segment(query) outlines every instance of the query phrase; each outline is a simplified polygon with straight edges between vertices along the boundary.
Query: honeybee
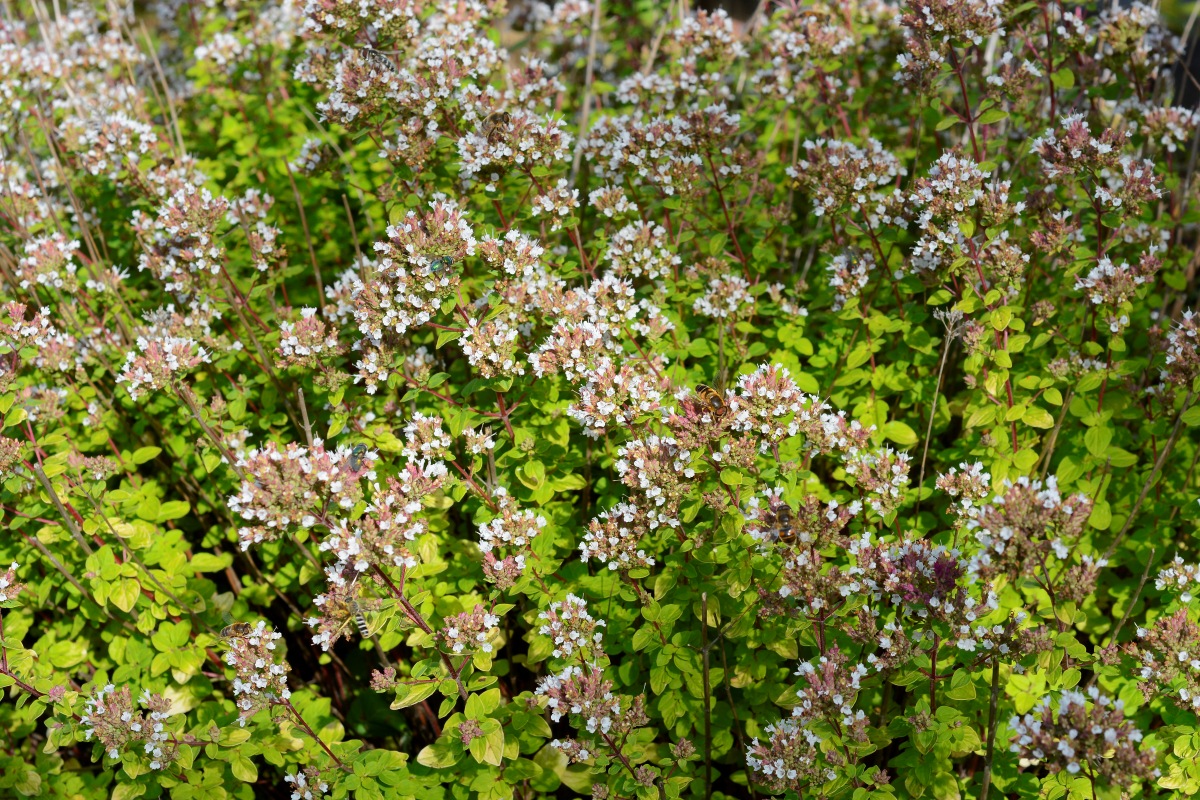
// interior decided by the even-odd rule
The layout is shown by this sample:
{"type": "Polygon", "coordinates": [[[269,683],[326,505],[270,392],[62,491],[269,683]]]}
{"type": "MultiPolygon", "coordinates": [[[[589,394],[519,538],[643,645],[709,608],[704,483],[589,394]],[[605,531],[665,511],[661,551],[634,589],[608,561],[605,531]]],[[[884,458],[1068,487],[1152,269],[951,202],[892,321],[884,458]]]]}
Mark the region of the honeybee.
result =
{"type": "Polygon", "coordinates": [[[398,69],[389,57],[383,53],[372,48],[365,47],[361,50],[364,60],[375,66],[386,69],[394,73],[398,73],[398,69]]]}
{"type": "Polygon", "coordinates": [[[715,420],[719,421],[724,419],[728,414],[730,409],[722,393],[708,385],[702,384],[696,388],[696,395],[701,402],[701,407],[709,411],[715,420]]]}
{"type": "Polygon", "coordinates": [[[246,638],[250,636],[255,627],[246,622],[236,622],[226,626],[221,630],[220,635],[222,639],[246,638]]]}
{"type": "Polygon", "coordinates": [[[507,129],[511,122],[511,114],[504,111],[496,111],[486,117],[480,127],[480,131],[489,145],[496,144],[502,141],[507,133],[507,129]]]}

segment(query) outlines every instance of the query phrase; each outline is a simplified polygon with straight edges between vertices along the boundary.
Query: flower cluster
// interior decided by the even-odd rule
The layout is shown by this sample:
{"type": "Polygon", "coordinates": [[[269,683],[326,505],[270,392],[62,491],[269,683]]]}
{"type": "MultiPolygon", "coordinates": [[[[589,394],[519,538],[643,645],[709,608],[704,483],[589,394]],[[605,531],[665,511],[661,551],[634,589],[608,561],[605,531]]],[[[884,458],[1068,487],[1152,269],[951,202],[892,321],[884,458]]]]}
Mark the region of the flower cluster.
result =
{"type": "MultiPolygon", "coordinates": [[[[622,708],[622,698],[613,693],[611,681],[605,679],[603,670],[594,664],[568,666],[558,673],[549,675],[540,682],[536,694],[546,698],[545,704],[553,721],[557,722],[568,716],[572,717],[575,727],[603,741],[611,748],[613,740],[619,739],[648,722],[642,696],[635,697],[622,708]]],[[[574,740],[555,740],[551,744],[565,753],[571,762],[588,761],[596,752],[596,745],[574,740]]]]}
{"type": "Polygon", "coordinates": [[[259,621],[243,635],[236,635],[226,639],[227,651],[224,657],[225,663],[234,669],[235,675],[232,686],[234,702],[239,712],[239,725],[244,726],[246,721],[263,709],[275,704],[286,703],[291,695],[287,685],[287,674],[291,670],[286,660],[276,661],[277,641],[282,638],[282,634],[273,630],[267,631],[265,622],[259,621]]]}
{"type": "Polygon", "coordinates": [[[1064,499],[1059,491],[1056,478],[1052,475],[1046,482],[1022,477],[1015,483],[1005,480],[1001,493],[988,504],[980,508],[977,516],[966,523],[966,529],[972,531],[981,548],[971,561],[970,570],[986,577],[1003,574],[1014,580],[1023,575],[1043,576],[1047,557],[1066,561],[1071,543],[1080,535],[1091,511],[1092,502],[1081,493],[1064,499]]]}
{"type": "Polygon", "coordinates": [[[502,489],[498,494],[500,515],[480,525],[478,530],[480,551],[484,554],[484,570],[486,578],[503,590],[512,587],[525,570],[527,556],[532,554],[532,541],[547,524],[546,518],[530,509],[521,509],[502,489]]]}
{"type": "Polygon", "coordinates": [[[563,601],[551,603],[549,607],[537,615],[542,624],[538,631],[540,635],[549,637],[554,644],[553,657],[557,659],[571,660],[577,658],[584,664],[603,655],[603,633],[598,629],[606,627],[606,621],[594,619],[588,611],[586,601],[569,593],[563,601]]]}
{"type": "Polygon", "coordinates": [[[283,448],[268,440],[263,446],[241,453],[236,465],[245,475],[239,491],[227,499],[230,510],[252,524],[239,529],[239,541],[244,551],[254,544],[275,539],[286,534],[294,525],[307,528],[329,520],[330,515],[345,514],[362,498],[361,478],[374,479],[373,464],[378,455],[369,451],[357,458],[352,448],[342,445],[333,450],[328,450],[318,438],[310,449],[291,442],[283,448]]]}
{"type": "Polygon", "coordinates": [[[280,323],[280,341],[277,347],[281,365],[313,367],[321,363],[323,359],[337,352],[340,346],[336,336],[326,323],[318,317],[316,308],[303,308],[299,321],[280,323]]]}
{"type": "Polygon", "coordinates": [[[980,461],[969,464],[964,462],[939,475],[936,481],[936,488],[952,497],[951,509],[955,516],[957,525],[962,525],[978,517],[980,503],[991,495],[991,475],[985,471],[984,466],[980,461]]]}
{"type": "Polygon", "coordinates": [[[1183,557],[1176,554],[1170,566],[1159,571],[1155,583],[1156,588],[1161,591],[1168,591],[1178,593],[1180,600],[1187,605],[1198,595],[1193,592],[1200,592],[1200,564],[1185,563],[1183,557]]]}
{"type": "Polygon", "coordinates": [[[194,339],[183,336],[166,336],[159,338],[138,337],[136,344],[137,350],[127,354],[123,370],[117,377],[117,381],[126,384],[130,397],[136,400],[146,394],[170,387],[182,376],[211,360],[211,354],[194,339]]]}
{"type": "Polygon", "coordinates": [[[884,188],[894,183],[907,172],[896,156],[886,150],[880,142],[870,138],[863,147],[848,141],[820,139],[803,143],[804,157],[790,171],[798,186],[812,197],[815,215],[822,216],[844,210],[866,217],[874,225],[880,221],[890,194],[884,188]]]}
{"type": "Polygon", "coordinates": [[[168,719],[171,703],[161,696],[144,690],[138,702],[148,713],[138,710],[128,685],[117,689],[112,683],[96,689],[86,702],[85,712],[80,718],[85,739],[91,741],[93,737],[100,743],[109,758],[118,759],[122,750],[132,743],[143,743],[145,752],[150,758],[149,766],[153,770],[160,770],[174,761],[178,754],[178,744],[173,735],[166,731],[164,722],[168,719]]]}
{"type": "Polygon", "coordinates": [[[16,600],[19,595],[27,588],[26,584],[18,581],[16,573],[19,566],[16,562],[12,562],[7,570],[0,574],[0,603],[10,603],[16,600]]]}
{"type": "Polygon", "coordinates": [[[1123,701],[1115,701],[1092,687],[1085,693],[1067,690],[1061,693],[1056,704],[1051,696],[1046,697],[1029,713],[1011,718],[1010,727],[1014,733],[1010,750],[1025,758],[1044,763],[1051,772],[1065,771],[1072,774],[1080,774],[1108,785],[1126,788],[1136,777],[1150,777],[1154,772],[1155,754],[1151,747],[1140,751],[1137,746],[1143,737],[1142,732],[1125,718],[1123,701]]]}
{"type": "Polygon", "coordinates": [[[1174,614],[1161,618],[1148,628],[1138,628],[1137,641],[1127,646],[1129,654],[1139,663],[1140,690],[1147,696],[1162,695],[1176,698],[1180,708],[1200,709],[1200,625],[1190,618],[1187,609],[1179,609],[1174,614]]]}
{"type": "Polygon", "coordinates": [[[477,604],[471,611],[458,614],[445,620],[445,626],[439,633],[443,646],[456,655],[479,652],[486,653],[493,653],[492,639],[496,636],[499,617],[477,604]]]}
{"type": "Polygon", "coordinates": [[[648,529],[647,521],[633,503],[620,503],[590,521],[579,546],[581,560],[585,562],[594,559],[607,566],[609,570],[625,570],[653,566],[656,562],[640,544],[648,529]]]}
{"type": "Polygon", "coordinates": [[[802,792],[812,784],[821,784],[838,778],[838,772],[822,758],[821,747],[823,740],[818,734],[790,719],[786,718],[767,726],[764,732],[767,738],[766,743],[760,743],[758,738],[753,739],[746,752],[747,765],[770,790],[802,792]]]}

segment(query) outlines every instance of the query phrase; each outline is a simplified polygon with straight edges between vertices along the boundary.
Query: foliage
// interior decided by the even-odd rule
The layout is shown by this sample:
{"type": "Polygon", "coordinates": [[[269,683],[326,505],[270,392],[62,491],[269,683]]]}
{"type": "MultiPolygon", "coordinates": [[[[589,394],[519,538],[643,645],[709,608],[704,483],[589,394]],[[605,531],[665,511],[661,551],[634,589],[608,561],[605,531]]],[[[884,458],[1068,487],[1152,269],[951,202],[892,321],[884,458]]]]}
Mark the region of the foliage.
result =
{"type": "Polygon", "coordinates": [[[0,26],[4,122],[0,243],[0,506],[7,535],[0,540],[0,716],[10,744],[0,756],[0,795],[46,797],[625,798],[744,797],[918,798],[1189,796],[1200,790],[1200,568],[1196,567],[1197,356],[1197,113],[1179,106],[1181,46],[1149,6],[989,0],[766,2],[747,23],[669,2],[342,0],[162,3],[143,9],[15,5],[0,26]]]}

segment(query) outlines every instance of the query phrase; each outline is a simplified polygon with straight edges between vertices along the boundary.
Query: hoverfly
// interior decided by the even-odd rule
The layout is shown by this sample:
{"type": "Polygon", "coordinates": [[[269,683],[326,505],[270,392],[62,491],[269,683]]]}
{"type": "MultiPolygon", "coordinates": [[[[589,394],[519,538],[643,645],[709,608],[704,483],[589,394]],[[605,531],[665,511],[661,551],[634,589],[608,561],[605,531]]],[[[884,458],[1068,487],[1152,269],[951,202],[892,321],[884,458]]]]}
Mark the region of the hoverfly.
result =
{"type": "Polygon", "coordinates": [[[371,634],[364,614],[357,602],[353,602],[352,607],[359,632],[362,638],[366,639],[370,638],[371,634]]]}
{"type": "Polygon", "coordinates": [[[798,537],[798,531],[793,522],[791,510],[787,505],[783,506],[774,513],[775,523],[773,530],[777,537],[778,541],[788,544],[792,544],[796,542],[798,537]]]}
{"type": "Polygon", "coordinates": [[[361,50],[364,60],[375,66],[386,69],[394,73],[398,73],[398,69],[389,57],[381,52],[369,47],[365,47],[361,50]]]}
{"type": "Polygon", "coordinates": [[[222,639],[246,638],[250,636],[255,627],[246,622],[235,622],[223,628],[220,633],[222,639]]]}
{"type": "Polygon", "coordinates": [[[351,452],[349,462],[349,467],[352,472],[358,472],[362,468],[364,459],[367,452],[367,448],[364,444],[360,443],[355,445],[351,452]]]}
{"type": "Polygon", "coordinates": [[[722,393],[707,385],[701,383],[696,390],[696,395],[699,399],[701,408],[710,412],[715,420],[719,421],[724,419],[728,414],[730,409],[722,393]]]}
{"type": "Polygon", "coordinates": [[[340,638],[351,625],[355,626],[364,639],[370,638],[370,632],[363,608],[357,599],[352,598],[346,601],[327,601],[325,608],[328,617],[336,622],[337,626],[332,635],[333,639],[340,638]]]}
{"type": "Polygon", "coordinates": [[[480,127],[480,131],[489,145],[496,144],[502,141],[511,122],[511,114],[504,111],[497,111],[487,116],[483,121],[480,127]]]}

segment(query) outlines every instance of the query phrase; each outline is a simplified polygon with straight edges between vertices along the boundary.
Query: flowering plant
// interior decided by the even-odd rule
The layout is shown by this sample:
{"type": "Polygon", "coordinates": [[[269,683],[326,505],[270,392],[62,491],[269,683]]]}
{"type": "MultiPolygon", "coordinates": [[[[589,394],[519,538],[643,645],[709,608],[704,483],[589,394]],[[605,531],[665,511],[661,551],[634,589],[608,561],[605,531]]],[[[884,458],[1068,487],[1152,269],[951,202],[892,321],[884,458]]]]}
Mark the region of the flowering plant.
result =
{"type": "Polygon", "coordinates": [[[0,20],[0,509],[0,725],[0,795],[32,797],[313,798],[810,798],[1185,797],[1200,793],[1200,553],[1197,548],[1200,358],[1196,304],[1200,123],[1173,23],[1149,5],[986,0],[764,0],[747,20],[677,4],[609,0],[176,0],[49,7],[20,0],[0,20]]]}

